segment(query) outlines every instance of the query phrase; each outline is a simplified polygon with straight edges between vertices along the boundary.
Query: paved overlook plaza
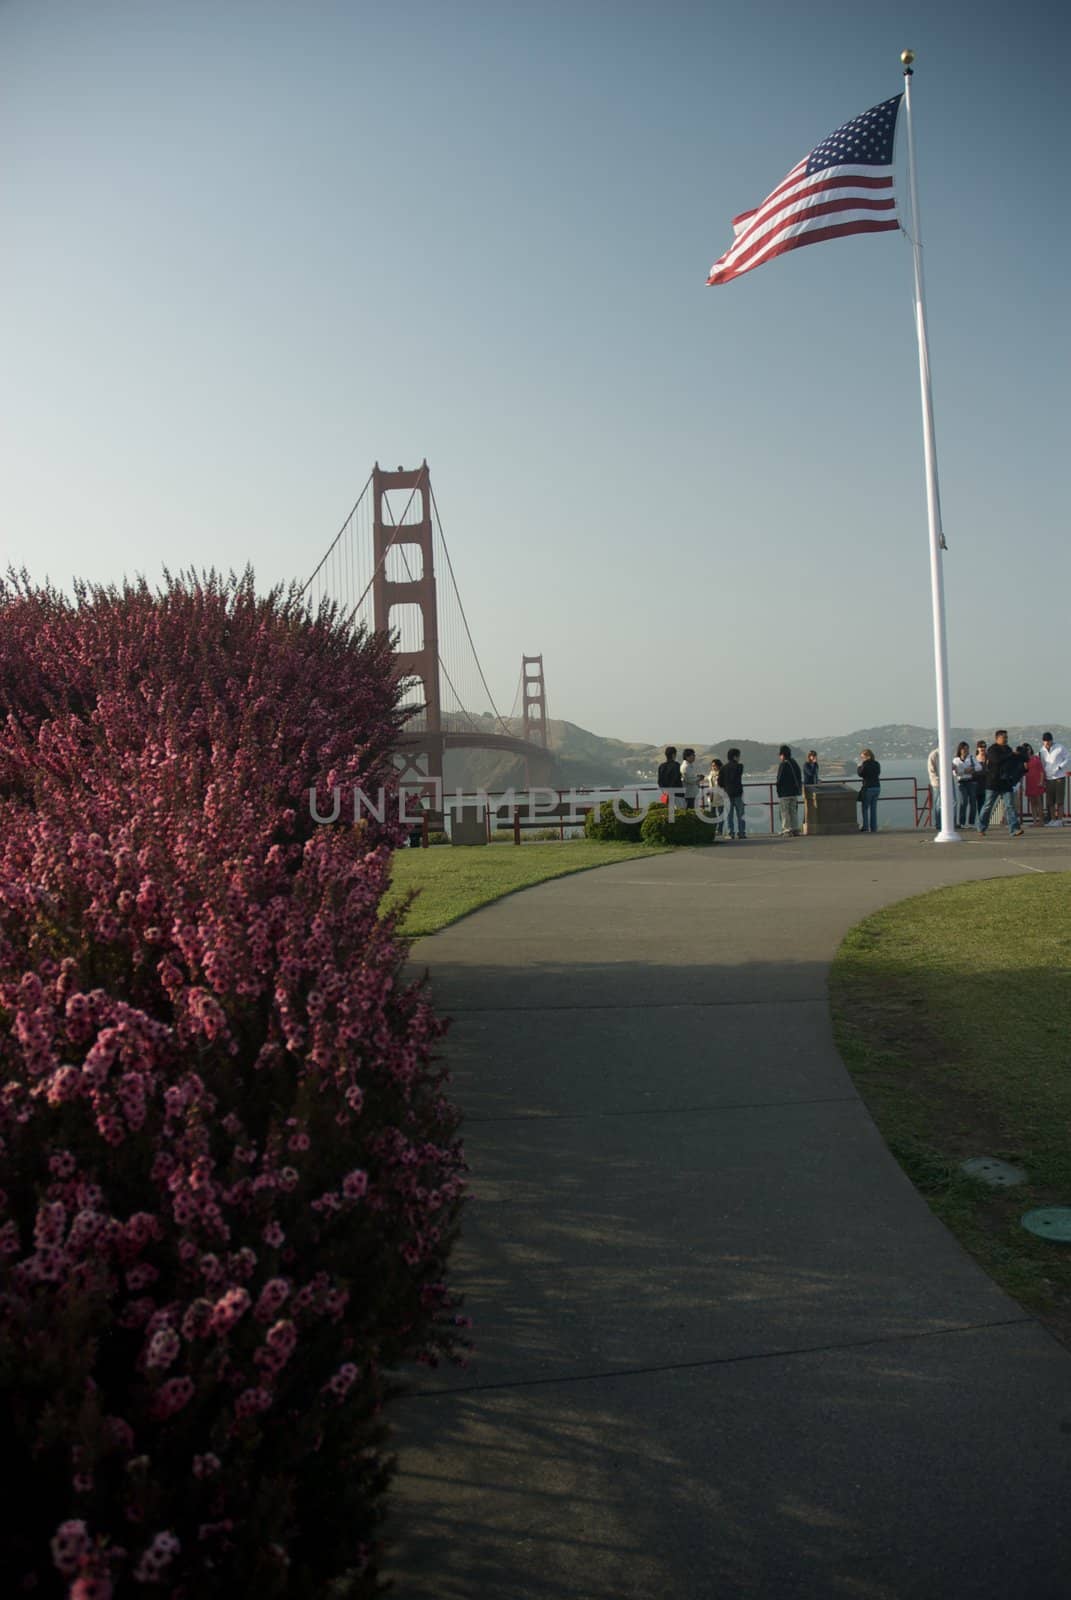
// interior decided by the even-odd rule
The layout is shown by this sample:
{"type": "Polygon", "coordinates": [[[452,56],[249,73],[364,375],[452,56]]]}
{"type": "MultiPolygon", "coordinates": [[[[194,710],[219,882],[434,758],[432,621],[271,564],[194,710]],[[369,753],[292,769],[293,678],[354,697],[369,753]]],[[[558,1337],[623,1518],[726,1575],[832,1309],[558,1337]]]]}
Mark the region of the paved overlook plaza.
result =
{"type": "Polygon", "coordinates": [[[939,847],[917,833],[755,842],[635,860],[550,882],[495,904],[414,947],[413,967],[429,969],[437,1007],[454,1018],[446,1047],[465,1120],[473,1192],[453,1270],[474,1320],[478,1354],[469,1369],[420,1374],[416,1391],[394,1408],[402,1463],[395,1496],[393,1573],[399,1600],[826,1600],[1066,1599],[1071,1593],[1071,1354],[993,1283],[936,1220],[888,1153],[833,1046],[826,986],[828,966],[844,933],[866,914],[898,899],[971,879],[1071,869],[1071,831],[1042,830],[1016,841],[993,832],[987,840],[939,847]]]}

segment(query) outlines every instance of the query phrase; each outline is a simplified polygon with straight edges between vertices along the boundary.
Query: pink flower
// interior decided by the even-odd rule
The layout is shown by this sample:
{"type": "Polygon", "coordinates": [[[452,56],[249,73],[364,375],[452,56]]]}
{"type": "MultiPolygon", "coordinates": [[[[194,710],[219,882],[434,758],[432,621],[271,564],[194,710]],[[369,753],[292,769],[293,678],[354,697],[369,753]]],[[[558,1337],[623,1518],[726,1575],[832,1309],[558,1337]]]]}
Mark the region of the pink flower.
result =
{"type": "Polygon", "coordinates": [[[184,1314],[181,1329],[183,1335],[189,1342],[204,1337],[212,1330],[213,1323],[214,1307],[212,1302],[202,1297],[194,1300],[189,1306],[184,1314]]]}
{"type": "Polygon", "coordinates": [[[344,1177],[342,1183],[342,1191],[345,1198],[352,1200],[362,1199],[367,1192],[368,1184],[367,1172],[358,1169],[351,1172],[344,1177]]]}
{"type": "Polygon", "coordinates": [[[235,1287],[228,1290],[215,1305],[211,1319],[211,1327],[216,1333],[225,1334],[239,1321],[251,1304],[249,1293],[243,1287],[235,1287]]]}
{"type": "Polygon", "coordinates": [[[324,1387],[323,1393],[338,1402],[343,1401],[358,1376],[358,1369],[354,1363],[344,1363],[324,1387]]]}
{"type": "Polygon", "coordinates": [[[51,1549],[54,1565],[63,1576],[72,1576],[77,1572],[81,1559],[90,1551],[90,1542],[85,1523],[80,1520],[70,1520],[60,1525],[51,1542],[51,1549]]]}
{"type": "Polygon", "coordinates": [[[263,1322],[271,1321],[287,1299],[291,1291],[291,1285],[286,1279],[278,1278],[270,1281],[263,1289],[258,1299],[254,1315],[257,1320],[263,1322]]]}
{"type": "Polygon", "coordinates": [[[235,1414],[240,1419],[246,1419],[268,1409],[272,1402],[272,1397],[269,1391],[261,1387],[248,1388],[240,1394],[235,1404],[235,1414]]]}
{"type": "Polygon", "coordinates": [[[145,1355],[145,1363],[147,1370],[165,1369],[172,1364],[177,1357],[181,1347],[178,1335],[171,1327],[165,1326],[157,1330],[151,1337],[145,1355]]]}
{"type": "Polygon", "coordinates": [[[68,1600],[112,1600],[113,1588],[110,1577],[101,1573],[95,1574],[84,1574],[75,1581],[70,1590],[68,1600]]]}
{"type": "Polygon", "coordinates": [[[58,1202],[39,1207],[35,1224],[35,1241],[41,1247],[55,1247],[61,1243],[66,1227],[67,1216],[65,1207],[58,1202]]]}
{"type": "Polygon", "coordinates": [[[159,1583],[175,1555],[180,1554],[181,1546],[179,1540],[170,1532],[161,1532],[156,1535],[148,1549],[143,1553],[134,1571],[135,1581],[142,1583],[159,1583]]]}
{"type": "Polygon", "coordinates": [[[56,1070],[49,1084],[48,1097],[51,1104],[56,1105],[71,1101],[80,1093],[82,1085],[82,1074],[79,1069],[71,1065],[61,1065],[56,1070]]]}
{"type": "Polygon", "coordinates": [[[183,1409],[193,1397],[195,1388],[192,1380],[187,1377],[168,1379],[155,1394],[152,1404],[152,1415],[159,1420],[165,1420],[183,1409]]]}

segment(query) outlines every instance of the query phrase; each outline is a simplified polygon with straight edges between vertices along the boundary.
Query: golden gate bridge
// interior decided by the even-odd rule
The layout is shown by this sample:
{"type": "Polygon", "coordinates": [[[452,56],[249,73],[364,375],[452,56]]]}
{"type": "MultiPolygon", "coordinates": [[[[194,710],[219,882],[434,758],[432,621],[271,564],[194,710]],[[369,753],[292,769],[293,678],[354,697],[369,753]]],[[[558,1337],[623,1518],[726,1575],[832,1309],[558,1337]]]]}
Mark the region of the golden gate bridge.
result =
{"type": "Polygon", "coordinates": [[[523,757],[528,786],[548,784],[554,765],[548,742],[547,707],[542,655],[522,655],[520,675],[509,717],[501,716],[488,683],[466,616],[425,460],[419,468],[385,471],[376,462],[354,506],[304,586],[303,593],[313,607],[326,598],[334,601],[349,624],[387,633],[395,640],[396,670],[408,719],[396,746],[396,762],[404,785],[442,784],[445,753],[449,750],[480,749],[523,757]]]}

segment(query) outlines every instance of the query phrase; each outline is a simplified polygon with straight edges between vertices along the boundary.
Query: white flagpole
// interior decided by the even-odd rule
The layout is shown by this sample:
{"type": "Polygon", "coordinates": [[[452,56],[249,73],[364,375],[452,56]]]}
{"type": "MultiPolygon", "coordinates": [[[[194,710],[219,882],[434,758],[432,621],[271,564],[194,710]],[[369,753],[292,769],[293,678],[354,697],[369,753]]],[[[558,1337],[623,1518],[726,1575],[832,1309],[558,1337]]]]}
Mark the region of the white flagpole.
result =
{"type": "Polygon", "coordinates": [[[931,583],[937,699],[941,816],[941,826],[935,837],[934,843],[962,842],[954,827],[956,794],[952,774],[947,651],[942,561],[944,542],[941,521],[926,320],[917,181],[911,103],[914,52],[905,49],[901,55],[904,72],[904,108],[906,113],[909,183],[911,199],[917,337],[918,341],[930,549],[931,583]]]}

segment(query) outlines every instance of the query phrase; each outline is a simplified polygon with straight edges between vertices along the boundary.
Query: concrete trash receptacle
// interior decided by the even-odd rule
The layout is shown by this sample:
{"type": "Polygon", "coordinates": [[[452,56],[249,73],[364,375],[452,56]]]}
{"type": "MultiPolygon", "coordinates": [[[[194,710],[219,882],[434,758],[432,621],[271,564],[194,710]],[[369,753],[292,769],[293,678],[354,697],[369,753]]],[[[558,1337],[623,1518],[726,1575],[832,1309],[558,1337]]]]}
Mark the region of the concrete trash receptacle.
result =
{"type": "Polygon", "coordinates": [[[450,814],[450,845],[487,845],[486,808],[478,805],[456,807],[450,814]]]}
{"type": "Polygon", "coordinates": [[[855,833],[859,827],[857,815],[857,789],[841,783],[829,782],[805,788],[805,830],[808,835],[855,833]]]}

